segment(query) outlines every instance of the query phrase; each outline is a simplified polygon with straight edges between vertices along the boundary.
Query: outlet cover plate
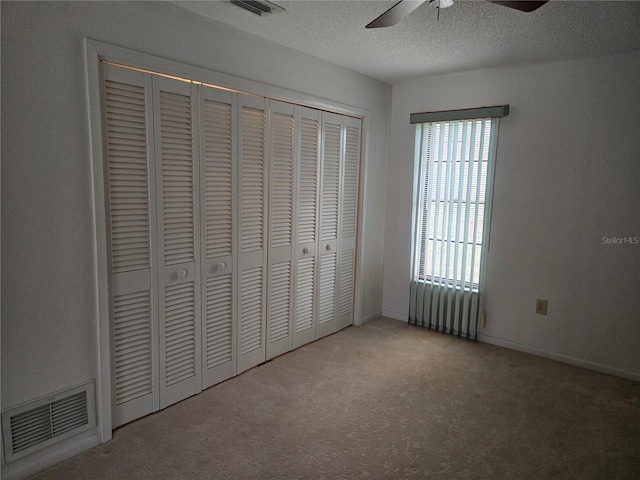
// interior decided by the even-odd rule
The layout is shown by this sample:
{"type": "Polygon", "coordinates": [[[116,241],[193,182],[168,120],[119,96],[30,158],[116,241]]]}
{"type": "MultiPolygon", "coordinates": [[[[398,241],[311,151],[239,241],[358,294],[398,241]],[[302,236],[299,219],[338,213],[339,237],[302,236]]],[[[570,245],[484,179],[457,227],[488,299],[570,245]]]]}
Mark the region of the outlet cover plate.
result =
{"type": "Polygon", "coordinates": [[[536,308],[535,312],[536,314],[545,315],[547,314],[547,300],[541,299],[537,299],[536,302],[536,308]]]}

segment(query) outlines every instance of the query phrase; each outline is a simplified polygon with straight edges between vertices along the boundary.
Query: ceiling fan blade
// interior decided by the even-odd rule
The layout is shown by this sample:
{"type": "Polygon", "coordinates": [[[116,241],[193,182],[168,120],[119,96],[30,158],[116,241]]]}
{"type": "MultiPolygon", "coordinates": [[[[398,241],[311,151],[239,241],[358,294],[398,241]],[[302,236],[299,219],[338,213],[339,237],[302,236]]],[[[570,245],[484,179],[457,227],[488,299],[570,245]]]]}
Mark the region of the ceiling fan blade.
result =
{"type": "Polygon", "coordinates": [[[417,8],[427,0],[401,0],[381,15],[367,25],[366,26],[367,29],[372,28],[388,27],[396,24],[406,16],[417,8]]]}
{"type": "Polygon", "coordinates": [[[485,0],[491,3],[493,3],[519,10],[525,12],[531,12],[539,8],[544,5],[548,1],[521,1],[517,0],[505,1],[485,0]]]}

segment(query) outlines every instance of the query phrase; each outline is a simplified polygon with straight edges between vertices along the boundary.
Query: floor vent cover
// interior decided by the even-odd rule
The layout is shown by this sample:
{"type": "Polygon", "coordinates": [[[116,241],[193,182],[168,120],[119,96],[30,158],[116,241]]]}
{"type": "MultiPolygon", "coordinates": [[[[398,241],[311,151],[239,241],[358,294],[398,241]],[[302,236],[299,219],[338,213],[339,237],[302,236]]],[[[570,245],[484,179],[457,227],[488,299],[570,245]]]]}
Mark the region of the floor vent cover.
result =
{"type": "Polygon", "coordinates": [[[95,402],[94,383],[92,381],[76,387],[52,394],[2,412],[2,422],[5,458],[8,462],[22,457],[95,426],[95,402]]]}

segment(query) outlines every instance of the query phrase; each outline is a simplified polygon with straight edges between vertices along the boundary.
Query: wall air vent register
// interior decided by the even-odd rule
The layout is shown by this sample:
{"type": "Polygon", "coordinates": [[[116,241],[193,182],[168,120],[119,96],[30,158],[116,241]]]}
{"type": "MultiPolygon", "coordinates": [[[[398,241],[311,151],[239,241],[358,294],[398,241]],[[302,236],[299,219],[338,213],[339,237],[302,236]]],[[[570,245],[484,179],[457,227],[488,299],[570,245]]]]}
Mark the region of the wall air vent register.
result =
{"type": "Polygon", "coordinates": [[[94,381],[90,381],[84,384],[52,394],[2,412],[2,422],[5,457],[8,463],[96,426],[94,381]]]}

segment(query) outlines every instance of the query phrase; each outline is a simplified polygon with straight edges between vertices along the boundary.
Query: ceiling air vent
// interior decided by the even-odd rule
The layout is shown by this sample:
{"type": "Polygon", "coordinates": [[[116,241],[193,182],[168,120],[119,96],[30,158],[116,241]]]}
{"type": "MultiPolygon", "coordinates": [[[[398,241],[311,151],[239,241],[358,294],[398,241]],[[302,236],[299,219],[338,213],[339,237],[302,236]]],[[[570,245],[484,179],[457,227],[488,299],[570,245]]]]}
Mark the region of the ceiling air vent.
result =
{"type": "Polygon", "coordinates": [[[264,0],[230,0],[230,4],[231,3],[237,6],[253,13],[260,16],[264,16],[269,15],[273,13],[278,13],[283,11],[285,9],[271,2],[264,0]]]}
{"type": "Polygon", "coordinates": [[[5,455],[8,462],[22,457],[88,429],[96,425],[95,414],[95,397],[93,381],[81,385],[2,411],[2,424],[5,455]]]}

